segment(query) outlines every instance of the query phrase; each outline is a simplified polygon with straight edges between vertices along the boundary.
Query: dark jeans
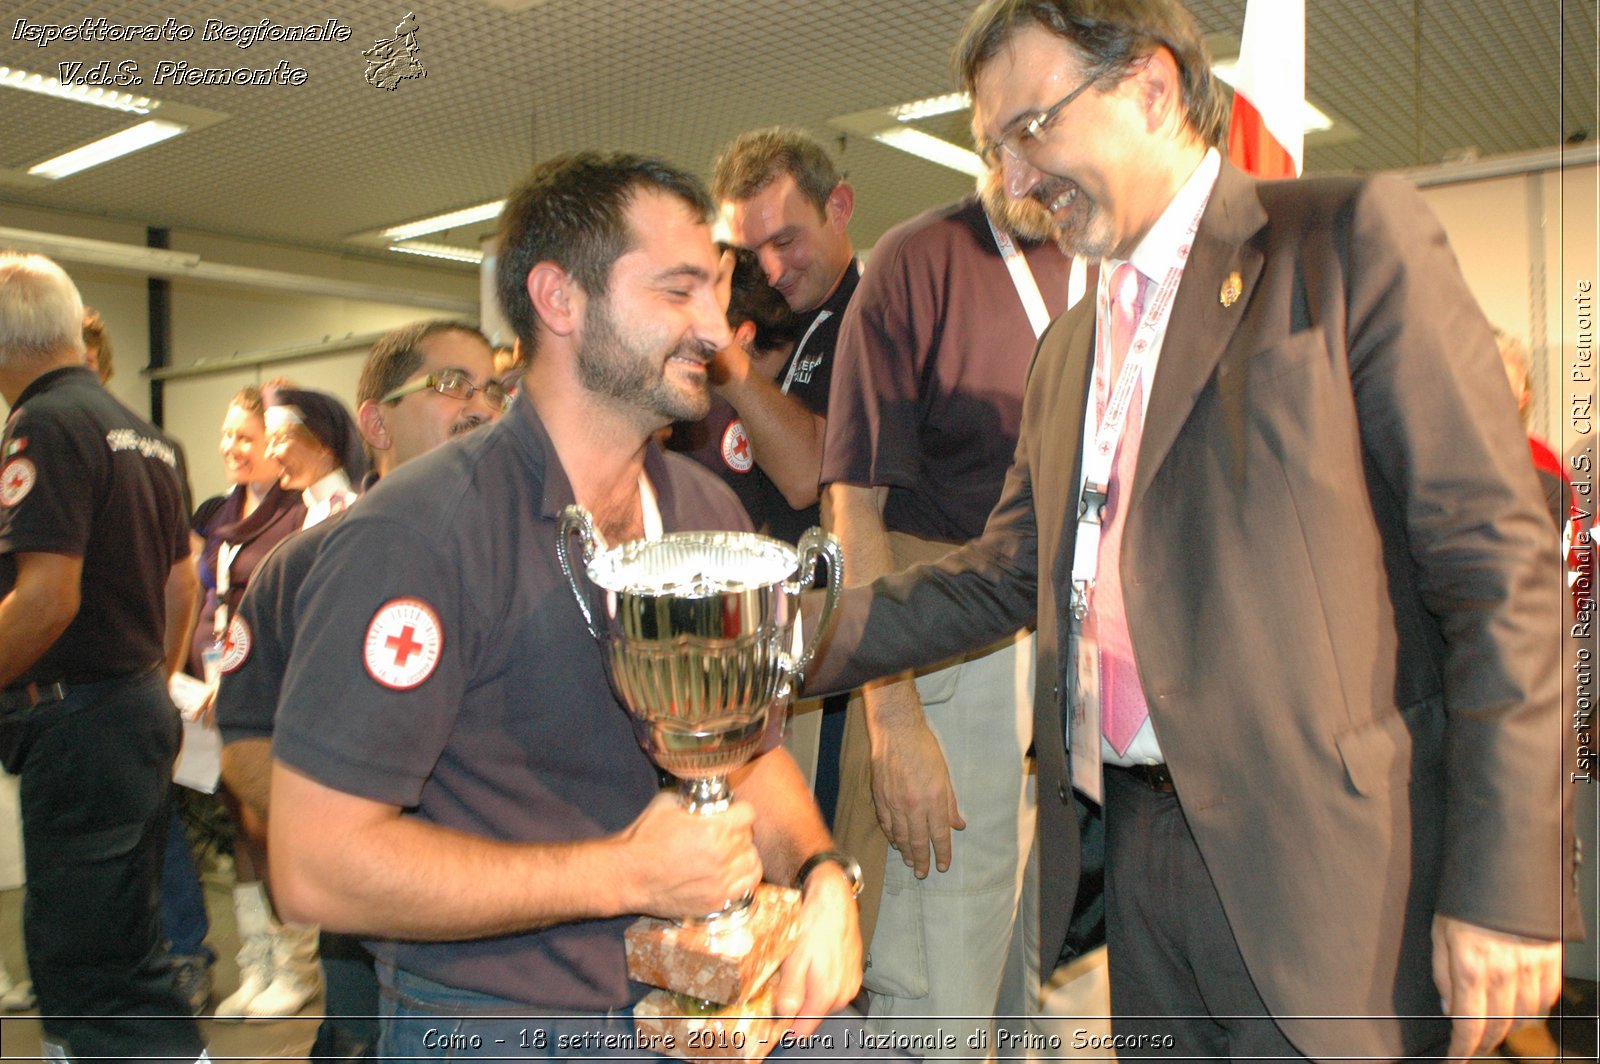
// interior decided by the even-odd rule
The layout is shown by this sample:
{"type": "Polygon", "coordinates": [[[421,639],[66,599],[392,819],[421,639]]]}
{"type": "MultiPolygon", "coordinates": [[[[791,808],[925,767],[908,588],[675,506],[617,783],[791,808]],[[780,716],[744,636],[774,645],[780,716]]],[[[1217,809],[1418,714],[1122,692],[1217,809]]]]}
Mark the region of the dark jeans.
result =
{"type": "Polygon", "coordinates": [[[65,699],[7,715],[0,723],[0,753],[8,769],[19,775],[27,878],[23,916],[25,946],[46,1040],[61,1045],[69,1058],[197,1060],[204,1048],[194,1021],[175,992],[160,919],[161,868],[170,820],[171,771],[181,727],[158,670],[142,676],[70,689],[65,699]]]}
{"type": "Polygon", "coordinates": [[[181,818],[175,810],[169,817],[169,826],[164,854],[162,880],[162,916],[165,933],[175,954],[187,957],[204,956],[208,964],[216,958],[204,941],[209,931],[209,921],[204,902],[203,890],[187,835],[181,818]]]}
{"type": "Polygon", "coordinates": [[[376,1055],[379,1031],[380,992],[372,955],[356,936],[323,931],[319,935],[319,952],[325,987],[324,1017],[311,1052],[312,1061],[364,1059],[376,1055]]]}

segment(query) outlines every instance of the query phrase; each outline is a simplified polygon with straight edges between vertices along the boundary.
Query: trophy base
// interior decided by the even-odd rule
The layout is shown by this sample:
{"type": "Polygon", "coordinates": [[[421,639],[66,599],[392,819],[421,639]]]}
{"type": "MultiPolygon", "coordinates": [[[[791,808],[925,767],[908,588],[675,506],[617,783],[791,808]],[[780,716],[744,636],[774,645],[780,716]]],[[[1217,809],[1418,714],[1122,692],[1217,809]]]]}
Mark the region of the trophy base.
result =
{"type": "Polygon", "coordinates": [[[743,1003],[765,984],[791,950],[798,932],[797,917],[800,906],[800,891],[763,882],[754,892],[754,900],[742,919],[682,925],[655,917],[641,917],[624,933],[629,975],[635,981],[710,1002],[743,1003]]]}
{"type": "Polygon", "coordinates": [[[760,1061],[776,1048],[788,1023],[772,1015],[771,983],[760,987],[749,1000],[737,1005],[712,1005],[703,1011],[667,989],[652,991],[633,1007],[637,1046],[696,1064],[719,1064],[726,1061],[760,1061]]]}

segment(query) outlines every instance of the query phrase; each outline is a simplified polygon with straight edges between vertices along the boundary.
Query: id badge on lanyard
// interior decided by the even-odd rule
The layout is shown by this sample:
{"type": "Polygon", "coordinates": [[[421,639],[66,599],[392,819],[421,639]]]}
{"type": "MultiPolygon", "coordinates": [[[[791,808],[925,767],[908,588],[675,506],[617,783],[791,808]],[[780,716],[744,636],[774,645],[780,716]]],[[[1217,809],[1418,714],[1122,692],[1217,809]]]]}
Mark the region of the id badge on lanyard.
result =
{"type": "Polygon", "coordinates": [[[1066,726],[1071,779],[1078,790],[1097,803],[1103,803],[1103,782],[1100,752],[1101,716],[1100,709],[1099,644],[1091,623],[1071,613],[1068,628],[1068,654],[1075,667],[1067,691],[1071,710],[1066,726]]]}
{"type": "MultiPolygon", "coordinates": [[[[1100,647],[1091,606],[1106,492],[1129,406],[1135,399],[1135,386],[1143,376],[1145,363],[1163,330],[1209,196],[1197,208],[1178,257],[1158,286],[1133,336],[1128,355],[1097,423],[1086,413],[1079,487],[1079,501],[1068,615],[1067,648],[1073,666],[1067,693],[1071,710],[1065,726],[1073,785],[1093,802],[1104,803],[1101,750],[1100,647]]],[[[1099,395],[1104,386],[1101,375],[1103,351],[1097,350],[1093,393],[1099,395]]],[[[1097,329],[1097,345],[1103,342],[1097,329]]]]}

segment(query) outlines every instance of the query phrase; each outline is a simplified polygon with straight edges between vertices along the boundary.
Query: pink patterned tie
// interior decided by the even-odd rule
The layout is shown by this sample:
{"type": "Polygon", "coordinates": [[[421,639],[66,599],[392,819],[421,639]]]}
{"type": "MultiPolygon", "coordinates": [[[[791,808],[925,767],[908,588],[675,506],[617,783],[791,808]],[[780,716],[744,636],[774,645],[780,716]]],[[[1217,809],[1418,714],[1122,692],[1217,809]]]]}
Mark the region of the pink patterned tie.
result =
{"type": "MultiPolygon", "coordinates": [[[[1119,756],[1123,755],[1149,715],[1131,647],[1120,576],[1120,545],[1126,519],[1122,500],[1134,477],[1142,428],[1143,376],[1135,387],[1108,483],[1092,606],[1100,653],[1100,689],[1102,731],[1119,756]]],[[[1142,311],[1144,279],[1130,263],[1123,263],[1113,273],[1110,288],[1111,299],[1110,346],[1113,363],[1109,386],[1112,390],[1125,360],[1142,311]]]]}

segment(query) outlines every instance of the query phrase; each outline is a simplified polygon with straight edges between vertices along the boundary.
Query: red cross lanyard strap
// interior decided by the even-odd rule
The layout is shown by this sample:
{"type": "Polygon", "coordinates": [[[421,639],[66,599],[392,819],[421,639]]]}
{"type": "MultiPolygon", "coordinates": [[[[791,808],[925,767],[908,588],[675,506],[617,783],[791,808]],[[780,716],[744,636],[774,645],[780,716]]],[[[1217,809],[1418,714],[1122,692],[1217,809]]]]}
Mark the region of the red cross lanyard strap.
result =
{"type": "MultiPolygon", "coordinates": [[[[1139,321],[1111,396],[1097,424],[1086,410],[1081,466],[1076,538],[1071,575],[1072,587],[1070,603],[1073,615],[1080,623],[1086,617],[1098,567],[1100,536],[1110,474],[1137,384],[1143,375],[1146,361],[1164,330],[1200,220],[1209,197],[1200,204],[1172,263],[1139,321]]],[[[1103,386],[1105,367],[1097,356],[1094,374],[1097,393],[1103,386]]]]}

